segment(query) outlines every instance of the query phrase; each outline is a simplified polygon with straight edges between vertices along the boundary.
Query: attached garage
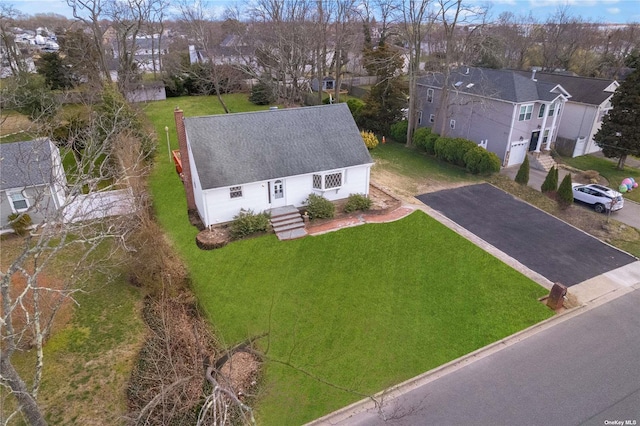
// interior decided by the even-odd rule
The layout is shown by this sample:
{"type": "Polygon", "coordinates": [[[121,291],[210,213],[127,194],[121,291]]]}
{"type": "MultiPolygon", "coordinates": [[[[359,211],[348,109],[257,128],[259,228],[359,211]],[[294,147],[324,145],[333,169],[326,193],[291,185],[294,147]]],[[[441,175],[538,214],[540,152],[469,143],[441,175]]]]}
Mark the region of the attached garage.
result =
{"type": "Polygon", "coordinates": [[[527,152],[528,141],[526,140],[524,141],[519,141],[511,142],[511,147],[508,158],[508,162],[507,167],[520,164],[523,162],[527,152]]]}

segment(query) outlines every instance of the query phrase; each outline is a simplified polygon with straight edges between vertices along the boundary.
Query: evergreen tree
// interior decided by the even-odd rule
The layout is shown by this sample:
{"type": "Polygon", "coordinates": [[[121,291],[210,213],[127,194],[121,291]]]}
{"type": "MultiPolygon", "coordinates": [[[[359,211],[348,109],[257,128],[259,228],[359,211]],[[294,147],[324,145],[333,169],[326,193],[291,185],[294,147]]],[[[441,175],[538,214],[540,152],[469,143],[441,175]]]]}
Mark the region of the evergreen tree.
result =
{"type": "Polygon", "coordinates": [[[595,142],[601,147],[604,155],[609,158],[619,158],[617,168],[623,170],[626,159],[628,155],[640,156],[640,69],[637,69],[624,80],[613,95],[611,100],[612,108],[604,118],[601,127],[594,137],[595,142]]]}
{"type": "Polygon", "coordinates": [[[541,187],[541,192],[544,193],[549,192],[553,192],[557,191],[558,187],[558,170],[554,165],[549,171],[541,187]]]}
{"type": "Polygon", "coordinates": [[[74,84],[71,74],[70,69],[64,64],[62,59],[57,52],[52,52],[50,53],[42,53],[36,64],[38,73],[44,76],[46,84],[53,90],[72,88],[74,84]]]}
{"type": "Polygon", "coordinates": [[[561,208],[566,208],[573,203],[573,196],[571,175],[572,174],[568,173],[567,174],[561,183],[559,187],[557,195],[558,195],[558,202],[561,208]]]}
{"type": "Polygon", "coordinates": [[[515,182],[516,182],[524,186],[528,184],[530,172],[530,167],[528,157],[526,154],[524,160],[519,169],[515,177],[515,182]]]}
{"type": "Polygon", "coordinates": [[[273,88],[267,83],[263,80],[260,80],[252,89],[249,97],[249,101],[257,105],[268,105],[275,102],[275,96],[273,88]]]}

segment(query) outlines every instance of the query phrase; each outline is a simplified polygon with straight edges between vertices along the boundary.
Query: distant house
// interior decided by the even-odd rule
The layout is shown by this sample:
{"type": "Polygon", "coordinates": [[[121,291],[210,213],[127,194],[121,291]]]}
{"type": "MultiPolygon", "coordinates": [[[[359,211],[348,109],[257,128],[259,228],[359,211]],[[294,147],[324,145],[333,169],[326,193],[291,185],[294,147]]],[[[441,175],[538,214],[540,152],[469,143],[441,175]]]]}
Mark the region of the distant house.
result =
{"type": "Polygon", "coordinates": [[[9,228],[9,214],[27,212],[34,223],[40,223],[64,204],[65,198],[66,177],[62,165],[59,150],[49,139],[38,139],[29,141],[1,144],[0,149],[0,230],[9,228]]]}
{"type": "Polygon", "coordinates": [[[182,172],[189,210],[197,211],[205,227],[230,221],[243,209],[258,212],[285,206],[301,207],[311,192],[332,200],[343,199],[354,193],[368,194],[370,171],[373,162],[346,104],[310,107],[198,117],[183,118],[183,111],[175,110],[175,117],[182,162],[182,172]]]}
{"type": "Polygon", "coordinates": [[[153,81],[155,82],[136,83],[129,85],[126,89],[125,94],[126,100],[132,103],[166,100],[166,92],[164,83],[161,81],[153,81]]]}
{"type": "Polygon", "coordinates": [[[438,133],[439,127],[435,123],[442,123],[446,126],[447,136],[469,139],[497,154],[502,161],[502,166],[510,166],[522,163],[527,152],[542,153],[549,152],[551,143],[556,140],[561,115],[567,100],[572,96],[562,85],[536,79],[535,75],[525,76],[515,71],[479,68],[461,67],[450,74],[449,100],[443,111],[439,110],[444,80],[444,75],[437,73],[422,77],[418,80],[419,96],[418,126],[435,127],[434,131],[438,133]]]}
{"type": "Polygon", "coordinates": [[[544,81],[560,85],[571,94],[571,98],[566,102],[557,133],[556,148],[564,155],[574,157],[600,151],[600,147],[595,142],[593,138],[596,132],[600,129],[603,118],[612,107],[610,100],[619,85],[617,81],[610,79],[603,79],[555,74],[556,73],[537,73],[536,78],[540,81],[544,81]]]}
{"type": "Polygon", "coordinates": [[[320,89],[320,84],[317,78],[312,79],[311,84],[312,90],[316,92],[321,91],[332,91],[335,89],[336,79],[330,76],[327,76],[322,79],[322,86],[320,89]]]}

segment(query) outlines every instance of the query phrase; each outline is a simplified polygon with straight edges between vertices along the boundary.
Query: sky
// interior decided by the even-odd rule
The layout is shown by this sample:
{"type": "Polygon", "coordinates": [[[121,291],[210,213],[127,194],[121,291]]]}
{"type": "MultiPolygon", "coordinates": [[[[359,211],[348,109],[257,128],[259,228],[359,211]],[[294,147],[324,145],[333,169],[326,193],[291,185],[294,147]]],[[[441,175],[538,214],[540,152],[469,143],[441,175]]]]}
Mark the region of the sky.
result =
{"type": "MultiPolygon", "coordinates": [[[[609,23],[625,23],[640,22],[640,0],[487,0],[465,0],[469,5],[490,6],[491,14],[496,18],[501,12],[510,11],[516,15],[528,15],[530,11],[537,20],[542,21],[554,14],[558,8],[566,5],[570,14],[581,18],[586,21],[609,23]]],[[[71,18],[71,11],[64,0],[0,0],[0,4],[10,5],[24,13],[32,15],[38,13],[57,13],[71,18]]],[[[208,0],[214,10],[221,11],[231,0],[208,0]]]]}

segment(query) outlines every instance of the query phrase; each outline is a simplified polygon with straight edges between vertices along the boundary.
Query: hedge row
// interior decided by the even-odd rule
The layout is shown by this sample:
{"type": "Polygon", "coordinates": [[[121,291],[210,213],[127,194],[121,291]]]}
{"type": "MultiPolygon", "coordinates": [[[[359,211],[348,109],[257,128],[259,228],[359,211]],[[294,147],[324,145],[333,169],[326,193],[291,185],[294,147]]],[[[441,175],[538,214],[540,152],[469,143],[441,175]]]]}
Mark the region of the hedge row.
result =
{"type": "Polygon", "coordinates": [[[461,138],[455,138],[441,137],[437,134],[432,132],[430,128],[423,127],[415,130],[413,137],[413,145],[440,159],[459,166],[464,167],[470,172],[474,174],[489,174],[499,172],[501,163],[497,155],[479,146],[475,142],[461,138]]]}

